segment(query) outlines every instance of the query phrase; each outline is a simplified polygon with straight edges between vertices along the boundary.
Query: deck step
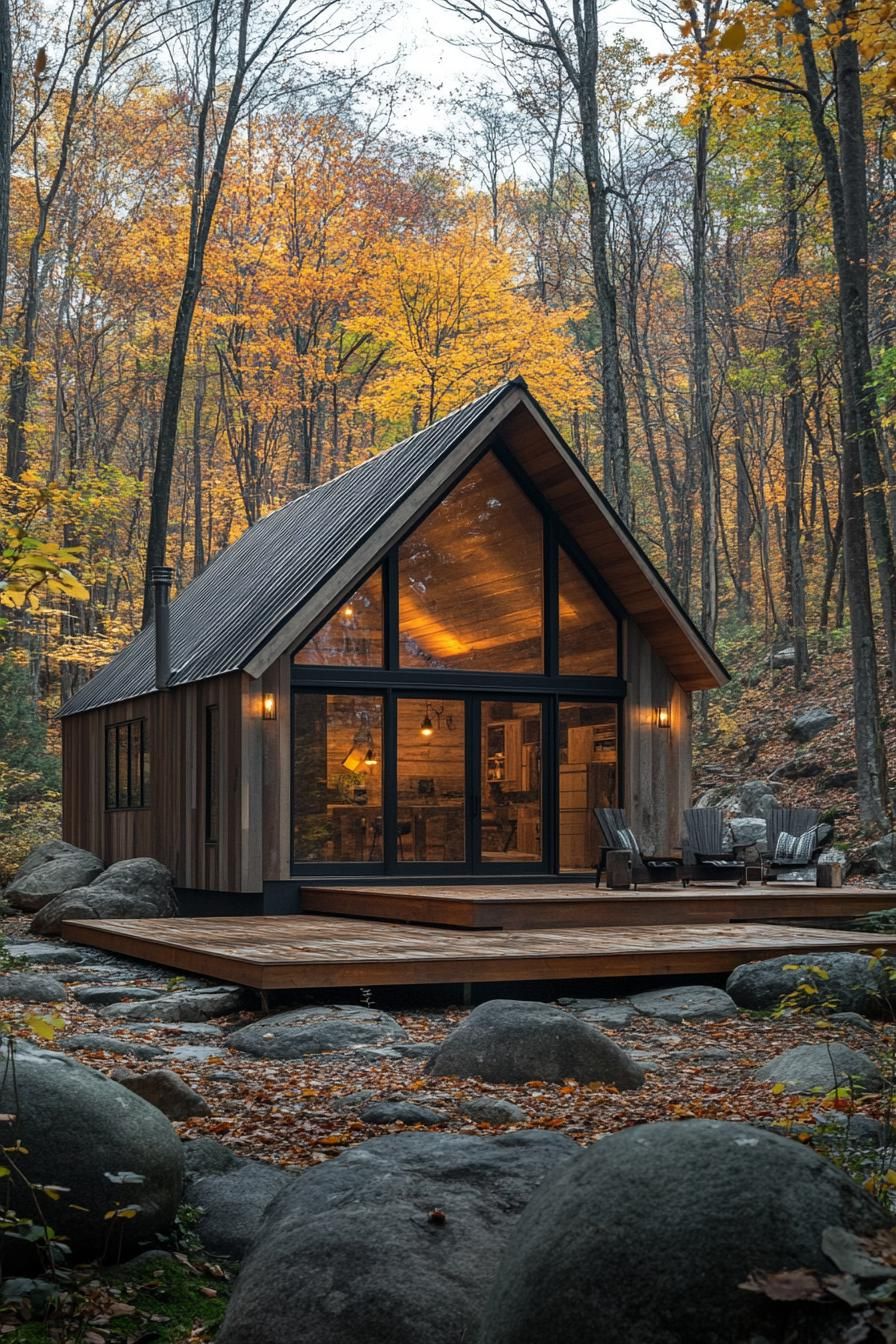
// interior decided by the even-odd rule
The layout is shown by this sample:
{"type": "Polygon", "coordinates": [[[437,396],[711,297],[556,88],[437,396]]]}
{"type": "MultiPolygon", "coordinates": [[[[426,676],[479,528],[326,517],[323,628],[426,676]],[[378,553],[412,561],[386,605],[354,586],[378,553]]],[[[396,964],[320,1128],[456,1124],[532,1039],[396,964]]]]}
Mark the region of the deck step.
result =
{"type": "Polygon", "coordinates": [[[301,910],[306,914],[350,917],[469,929],[502,929],[637,926],[779,920],[796,922],[853,917],[894,905],[894,893],[877,889],[845,887],[834,889],[778,884],[742,889],[733,884],[714,886],[666,886],[619,892],[581,884],[538,884],[490,885],[301,885],[301,910]]]}

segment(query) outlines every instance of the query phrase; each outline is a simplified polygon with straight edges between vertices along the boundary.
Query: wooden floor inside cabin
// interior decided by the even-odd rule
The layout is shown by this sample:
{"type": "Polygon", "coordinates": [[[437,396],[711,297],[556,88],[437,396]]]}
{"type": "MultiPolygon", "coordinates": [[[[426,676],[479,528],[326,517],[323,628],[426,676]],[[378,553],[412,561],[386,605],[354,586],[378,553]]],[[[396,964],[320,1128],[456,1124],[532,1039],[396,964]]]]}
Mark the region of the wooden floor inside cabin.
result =
{"type": "Polygon", "coordinates": [[[812,888],[682,889],[655,888],[623,893],[547,885],[480,888],[315,888],[317,904],[339,900],[345,904],[338,914],[308,913],[284,916],[68,921],[62,928],[66,940],[259,989],[316,989],[381,985],[530,981],[721,973],[743,962],[796,952],[896,948],[896,937],[758,920],[841,917],[892,905],[893,893],[847,888],[827,892],[812,888]],[[380,918],[358,917],[345,894],[370,901],[376,894],[380,918]],[[447,926],[449,917],[504,919],[504,927],[447,926]],[[403,915],[383,915],[401,895],[403,915]],[[576,908],[586,914],[573,926],[567,922],[576,908]],[[526,918],[530,926],[513,926],[507,921],[526,918]]]}

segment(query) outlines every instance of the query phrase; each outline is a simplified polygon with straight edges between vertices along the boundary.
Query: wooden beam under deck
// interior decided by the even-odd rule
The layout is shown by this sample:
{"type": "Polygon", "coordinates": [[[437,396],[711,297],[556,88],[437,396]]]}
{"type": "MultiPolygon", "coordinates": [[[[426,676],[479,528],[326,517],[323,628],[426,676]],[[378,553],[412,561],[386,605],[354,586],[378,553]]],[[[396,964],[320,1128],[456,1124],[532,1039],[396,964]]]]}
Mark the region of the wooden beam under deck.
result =
{"type": "Polygon", "coordinates": [[[740,889],[733,883],[715,886],[642,887],[636,891],[611,891],[578,884],[516,884],[501,885],[405,886],[391,885],[301,886],[301,909],[307,914],[344,916],[474,929],[488,929],[637,926],[768,920],[794,921],[853,917],[894,906],[893,891],[845,887],[832,889],[780,884],[740,889]]]}
{"type": "Polygon", "coordinates": [[[644,928],[623,927],[538,930],[459,930],[302,915],[154,920],[75,920],[63,924],[63,937],[75,942],[264,990],[420,984],[704,974],[727,971],[745,961],[809,951],[857,950],[896,945],[896,937],[758,924],[685,925],[644,928]]]}

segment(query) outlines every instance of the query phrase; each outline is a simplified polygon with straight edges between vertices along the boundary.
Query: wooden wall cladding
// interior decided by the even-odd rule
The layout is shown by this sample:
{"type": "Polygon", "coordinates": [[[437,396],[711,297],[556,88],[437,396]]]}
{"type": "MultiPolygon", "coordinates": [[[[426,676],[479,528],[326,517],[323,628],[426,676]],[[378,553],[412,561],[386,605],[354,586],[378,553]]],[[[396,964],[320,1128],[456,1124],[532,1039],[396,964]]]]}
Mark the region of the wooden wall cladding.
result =
{"type": "Polygon", "coordinates": [[[155,857],[170,868],[179,887],[239,892],[261,890],[260,843],[256,860],[245,861],[252,853],[251,832],[261,837],[247,800],[248,778],[244,767],[244,719],[254,684],[241,673],[232,673],[184,687],[176,687],[63,719],[63,838],[98,854],[107,863],[142,855],[155,857]],[[137,718],[145,719],[149,760],[149,800],[144,808],[108,810],[105,805],[105,738],[107,726],[137,718]],[[207,843],[206,778],[207,707],[218,705],[219,740],[217,766],[219,812],[216,843],[207,843]]]}
{"type": "Polygon", "coordinates": [[[669,854],[681,843],[682,811],[691,804],[691,695],[676,682],[661,658],[634,623],[628,620],[625,625],[624,674],[629,687],[624,710],[624,806],[642,844],[663,855],[669,854]],[[668,709],[669,723],[662,726],[655,721],[656,711],[662,708],[668,709]]]}

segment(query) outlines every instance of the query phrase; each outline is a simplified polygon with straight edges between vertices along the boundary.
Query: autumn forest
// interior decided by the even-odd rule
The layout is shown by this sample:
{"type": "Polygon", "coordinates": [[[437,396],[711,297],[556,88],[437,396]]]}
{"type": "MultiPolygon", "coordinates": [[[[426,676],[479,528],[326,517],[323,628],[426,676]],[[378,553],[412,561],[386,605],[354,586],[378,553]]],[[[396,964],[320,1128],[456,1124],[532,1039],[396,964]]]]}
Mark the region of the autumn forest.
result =
{"type": "Polygon", "coordinates": [[[896,669],[896,218],[896,4],[891,0],[643,0],[657,38],[647,46],[587,0],[446,0],[442,8],[470,51],[469,78],[423,88],[394,60],[367,60],[364,40],[384,15],[340,0],[0,0],[0,396],[4,402],[2,730],[19,744],[0,767],[1,808],[52,793],[51,771],[35,771],[34,744],[57,707],[152,614],[148,569],[166,562],[182,587],[258,517],[520,372],[721,655],[793,648],[788,675],[798,686],[827,647],[849,651],[859,817],[880,830],[890,810],[884,728],[896,669]]]}

